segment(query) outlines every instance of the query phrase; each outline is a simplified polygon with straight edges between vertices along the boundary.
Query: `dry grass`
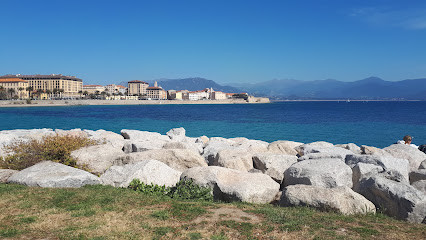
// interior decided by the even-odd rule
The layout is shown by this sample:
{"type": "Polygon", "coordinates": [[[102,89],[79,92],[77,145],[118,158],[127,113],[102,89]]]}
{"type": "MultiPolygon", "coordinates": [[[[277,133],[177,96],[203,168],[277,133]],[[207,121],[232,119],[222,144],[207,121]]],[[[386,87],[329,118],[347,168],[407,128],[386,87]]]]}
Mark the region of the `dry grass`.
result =
{"type": "Polygon", "coordinates": [[[231,204],[206,202],[183,202],[164,197],[145,195],[131,190],[100,186],[85,187],[80,189],[54,189],[32,188],[15,185],[0,184],[0,239],[217,239],[372,239],[423,239],[426,234],[426,226],[399,221],[382,215],[352,216],[345,216],[333,213],[324,213],[308,208],[283,208],[270,206],[238,203],[231,204]]]}

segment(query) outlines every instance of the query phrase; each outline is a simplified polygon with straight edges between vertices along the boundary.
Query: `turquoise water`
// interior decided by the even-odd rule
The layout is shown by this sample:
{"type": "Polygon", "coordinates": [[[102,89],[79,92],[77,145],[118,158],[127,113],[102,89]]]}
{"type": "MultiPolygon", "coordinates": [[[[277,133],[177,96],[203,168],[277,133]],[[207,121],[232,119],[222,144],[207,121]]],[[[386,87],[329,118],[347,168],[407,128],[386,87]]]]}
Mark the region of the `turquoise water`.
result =
{"type": "Polygon", "coordinates": [[[144,105],[40,107],[0,108],[0,130],[15,129],[48,128],[72,129],[77,128],[97,130],[102,129],[118,132],[122,129],[134,129],[159,132],[163,134],[173,127],[184,127],[187,131],[187,135],[194,137],[204,135],[209,137],[218,136],[229,138],[234,137],[243,137],[268,141],[283,140],[288,140],[304,142],[325,141],[336,143],[352,143],[384,147],[389,145],[408,134],[414,136],[414,145],[426,144],[426,102],[283,102],[285,103],[230,105],[144,105]]]}

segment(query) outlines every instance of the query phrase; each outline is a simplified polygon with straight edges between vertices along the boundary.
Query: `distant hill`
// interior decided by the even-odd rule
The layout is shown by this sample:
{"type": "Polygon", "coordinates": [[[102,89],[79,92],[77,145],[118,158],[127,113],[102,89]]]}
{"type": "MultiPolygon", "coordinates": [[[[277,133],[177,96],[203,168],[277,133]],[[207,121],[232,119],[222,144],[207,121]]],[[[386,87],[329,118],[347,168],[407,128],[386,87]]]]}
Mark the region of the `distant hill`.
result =
{"type": "MultiPolygon", "coordinates": [[[[242,91],[237,88],[228,86],[223,86],[219,84],[214,81],[202,78],[186,78],[182,79],[159,79],[150,81],[146,81],[152,86],[154,85],[154,81],[157,81],[158,85],[162,87],[163,89],[168,90],[187,90],[191,91],[202,90],[206,88],[212,88],[216,91],[220,91],[232,93],[239,93],[242,91]]],[[[127,86],[127,82],[120,82],[119,85],[127,86]]]]}
{"type": "Polygon", "coordinates": [[[344,82],[331,79],[310,81],[290,80],[286,79],[282,80],[273,80],[254,84],[238,85],[242,90],[258,96],[268,96],[277,99],[363,99],[367,100],[382,99],[407,99],[426,100],[426,79],[412,79],[394,82],[388,81],[375,77],[371,77],[362,80],[351,82],[344,82]]]}

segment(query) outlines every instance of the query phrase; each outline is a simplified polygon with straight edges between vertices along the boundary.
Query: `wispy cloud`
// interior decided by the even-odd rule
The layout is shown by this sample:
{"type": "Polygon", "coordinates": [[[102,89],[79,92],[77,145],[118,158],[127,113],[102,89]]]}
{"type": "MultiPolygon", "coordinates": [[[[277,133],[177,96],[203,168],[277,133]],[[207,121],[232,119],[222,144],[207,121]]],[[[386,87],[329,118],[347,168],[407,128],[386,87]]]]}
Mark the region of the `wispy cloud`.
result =
{"type": "Polygon", "coordinates": [[[363,8],[359,8],[353,9],[349,15],[352,17],[358,18],[370,24],[381,26],[386,26],[397,27],[412,30],[426,30],[426,8],[420,9],[393,9],[381,7],[367,7],[363,8]]]}

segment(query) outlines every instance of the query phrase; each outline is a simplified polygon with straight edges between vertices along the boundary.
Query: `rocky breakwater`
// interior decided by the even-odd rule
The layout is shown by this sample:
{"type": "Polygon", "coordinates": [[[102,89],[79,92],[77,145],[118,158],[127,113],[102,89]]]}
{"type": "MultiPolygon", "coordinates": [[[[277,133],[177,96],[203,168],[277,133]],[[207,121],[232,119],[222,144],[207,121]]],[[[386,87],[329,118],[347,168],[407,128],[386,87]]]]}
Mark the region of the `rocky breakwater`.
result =
{"type": "MultiPolygon", "coordinates": [[[[375,213],[377,209],[396,218],[418,223],[426,223],[426,154],[404,145],[393,145],[383,149],[367,146],[357,146],[353,143],[336,145],[326,142],[303,143],[288,141],[277,141],[272,143],[244,138],[198,137],[188,137],[184,128],[175,128],[164,134],[124,129],[119,134],[102,130],[95,131],[76,129],[67,131],[61,130],[43,129],[0,131],[0,146],[6,146],[16,141],[28,141],[54,135],[67,135],[80,136],[97,141],[97,145],[80,148],[72,152],[71,156],[79,166],[85,166],[86,171],[47,161],[43,161],[20,171],[0,168],[0,181],[42,187],[78,187],[90,184],[102,184],[126,188],[135,177],[144,183],[173,186],[181,179],[191,179],[196,185],[211,187],[214,199],[226,201],[241,201],[255,203],[273,203],[283,207],[292,206],[307,206],[327,211],[335,211],[345,214],[356,214],[375,213]]],[[[4,157],[13,153],[0,151],[0,155],[4,157]]]]}

